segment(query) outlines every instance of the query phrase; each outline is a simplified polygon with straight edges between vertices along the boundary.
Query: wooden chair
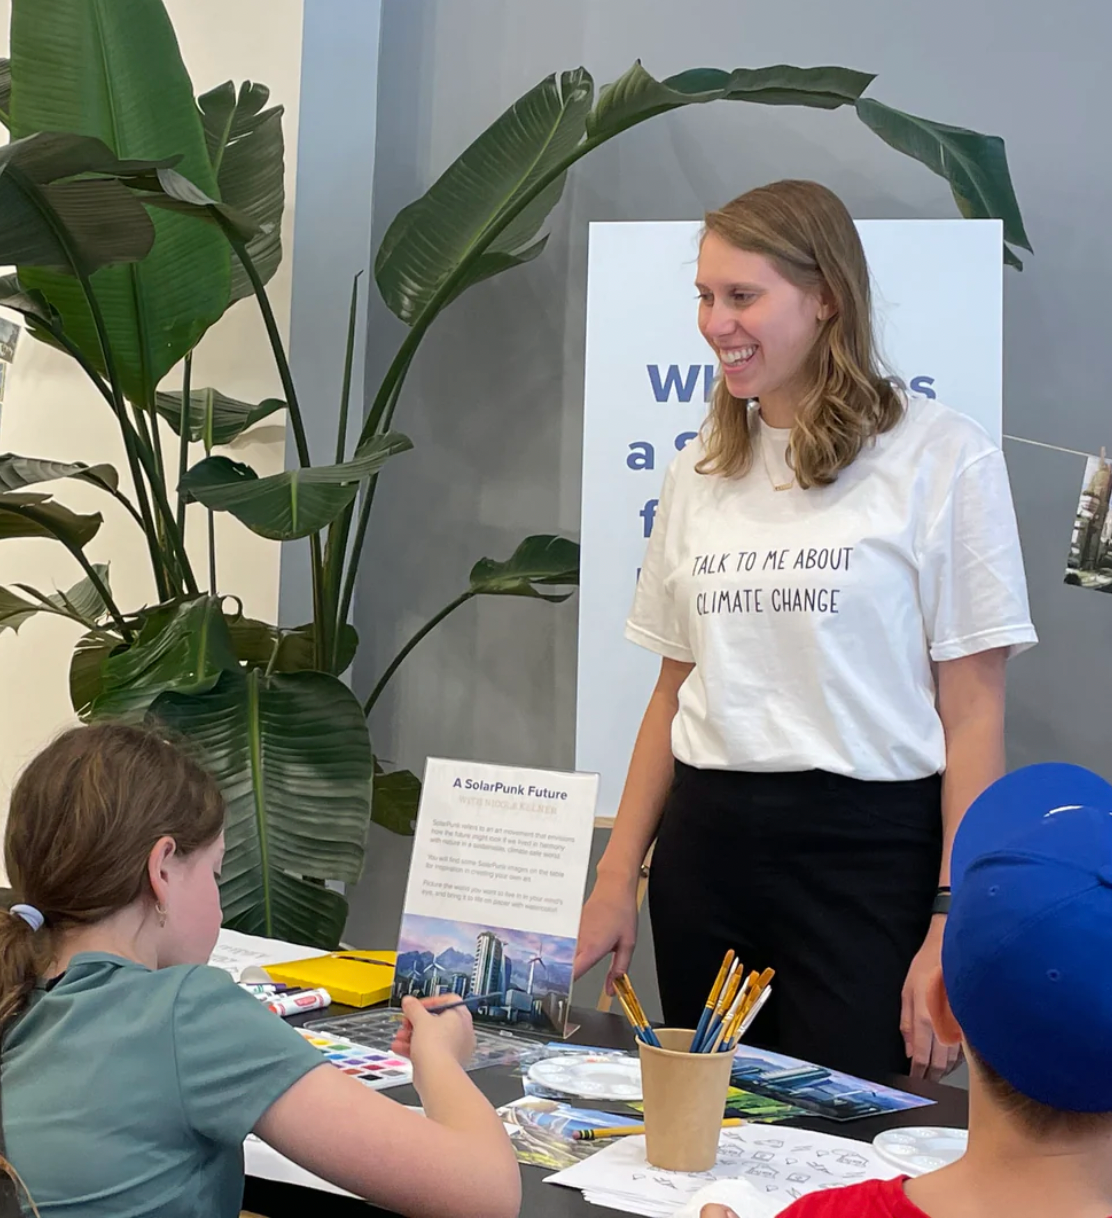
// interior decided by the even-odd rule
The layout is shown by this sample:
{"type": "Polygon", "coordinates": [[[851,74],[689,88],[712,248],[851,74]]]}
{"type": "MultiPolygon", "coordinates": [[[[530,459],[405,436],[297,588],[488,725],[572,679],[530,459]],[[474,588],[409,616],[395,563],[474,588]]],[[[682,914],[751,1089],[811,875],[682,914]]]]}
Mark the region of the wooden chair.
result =
{"type": "MultiPolygon", "coordinates": [[[[650,845],[641,868],[636,893],[636,907],[639,914],[643,905],[647,891],[651,863],[655,842],[650,845]]],[[[610,1012],[613,1001],[612,996],[607,993],[604,982],[596,1008],[599,1012],[610,1012]]],[[[596,828],[612,828],[614,823],[614,817],[597,817],[595,821],[596,828]]]]}

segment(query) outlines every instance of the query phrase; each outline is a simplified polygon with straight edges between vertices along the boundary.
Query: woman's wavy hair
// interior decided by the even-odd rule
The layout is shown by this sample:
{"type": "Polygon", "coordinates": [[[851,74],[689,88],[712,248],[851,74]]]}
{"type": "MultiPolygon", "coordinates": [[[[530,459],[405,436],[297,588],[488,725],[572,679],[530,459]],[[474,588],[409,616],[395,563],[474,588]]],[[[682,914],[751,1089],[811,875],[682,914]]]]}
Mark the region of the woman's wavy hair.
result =
{"type": "MultiPolygon", "coordinates": [[[[824,295],[832,314],[822,323],[802,375],[803,394],[791,432],[789,454],[798,484],[805,489],[832,484],[872,438],[891,429],[902,417],[906,401],[899,381],[883,372],[876,351],[872,323],[869,270],[857,230],[843,202],[828,188],[812,181],[782,180],[747,192],[705,217],[705,229],[737,248],[767,257],[783,277],[803,291],[824,295]]],[[[748,471],[753,457],[747,401],[733,397],[722,377],[718,379],[703,434],[705,453],[698,466],[699,473],[738,476],[748,471]]]]}

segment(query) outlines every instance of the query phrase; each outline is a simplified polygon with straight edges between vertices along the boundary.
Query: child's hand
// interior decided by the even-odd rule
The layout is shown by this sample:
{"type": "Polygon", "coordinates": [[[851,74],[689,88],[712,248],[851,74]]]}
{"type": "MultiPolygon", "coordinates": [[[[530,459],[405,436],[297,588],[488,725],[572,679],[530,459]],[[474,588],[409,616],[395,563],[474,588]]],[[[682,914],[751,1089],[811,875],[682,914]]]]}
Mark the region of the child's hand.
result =
{"type": "Polygon", "coordinates": [[[410,996],[402,999],[402,1010],[407,1018],[393,1041],[392,1052],[415,1061],[424,1053],[437,1046],[449,1053],[463,1066],[469,1061],[475,1050],[475,1038],[470,1012],[466,1006],[460,1005],[442,1015],[432,1015],[429,1010],[447,1003],[458,1003],[458,995],[450,994],[427,999],[422,1002],[410,996]]]}
{"type": "Polygon", "coordinates": [[[725,1206],[717,1204],[709,1204],[702,1207],[700,1213],[700,1218],[738,1218],[733,1210],[725,1206]]]}

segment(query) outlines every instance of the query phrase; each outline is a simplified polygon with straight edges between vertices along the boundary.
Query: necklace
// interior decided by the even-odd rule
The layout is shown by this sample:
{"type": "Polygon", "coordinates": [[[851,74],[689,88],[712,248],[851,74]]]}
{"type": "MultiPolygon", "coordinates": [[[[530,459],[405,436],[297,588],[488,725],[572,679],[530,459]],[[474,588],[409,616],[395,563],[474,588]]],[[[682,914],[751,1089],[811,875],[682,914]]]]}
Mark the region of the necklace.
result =
{"type": "Polygon", "coordinates": [[[796,480],[794,473],[789,482],[778,484],[773,477],[767,458],[766,448],[763,435],[758,440],[763,465],[770,484],[774,492],[782,492],[787,491],[793,488],[796,480]]]}

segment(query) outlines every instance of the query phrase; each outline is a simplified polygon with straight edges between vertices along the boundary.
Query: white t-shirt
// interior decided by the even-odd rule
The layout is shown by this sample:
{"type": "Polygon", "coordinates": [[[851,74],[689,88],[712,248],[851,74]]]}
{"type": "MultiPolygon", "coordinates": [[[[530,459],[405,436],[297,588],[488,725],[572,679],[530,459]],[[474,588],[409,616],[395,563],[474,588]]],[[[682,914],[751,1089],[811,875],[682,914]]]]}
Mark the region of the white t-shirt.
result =
{"type": "Polygon", "coordinates": [[[694,767],[776,772],[816,769],[873,781],[923,778],[945,769],[945,748],[931,664],[1003,646],[1015,654],[1038,641],[1029,614],[1021,550],[1003,454],[974,421],[933,401],[912,399],[901,423],[872,443],[828,488],[773,490],[793,479],[785,456],[789,433],[759,424],[750,472],[732,479],[695,473],[704,451],[699,439],[687,444],[668,469],[625,637],[663,656],[696,665],[681,688],[671,737],[675,757],[694,767]]]}

